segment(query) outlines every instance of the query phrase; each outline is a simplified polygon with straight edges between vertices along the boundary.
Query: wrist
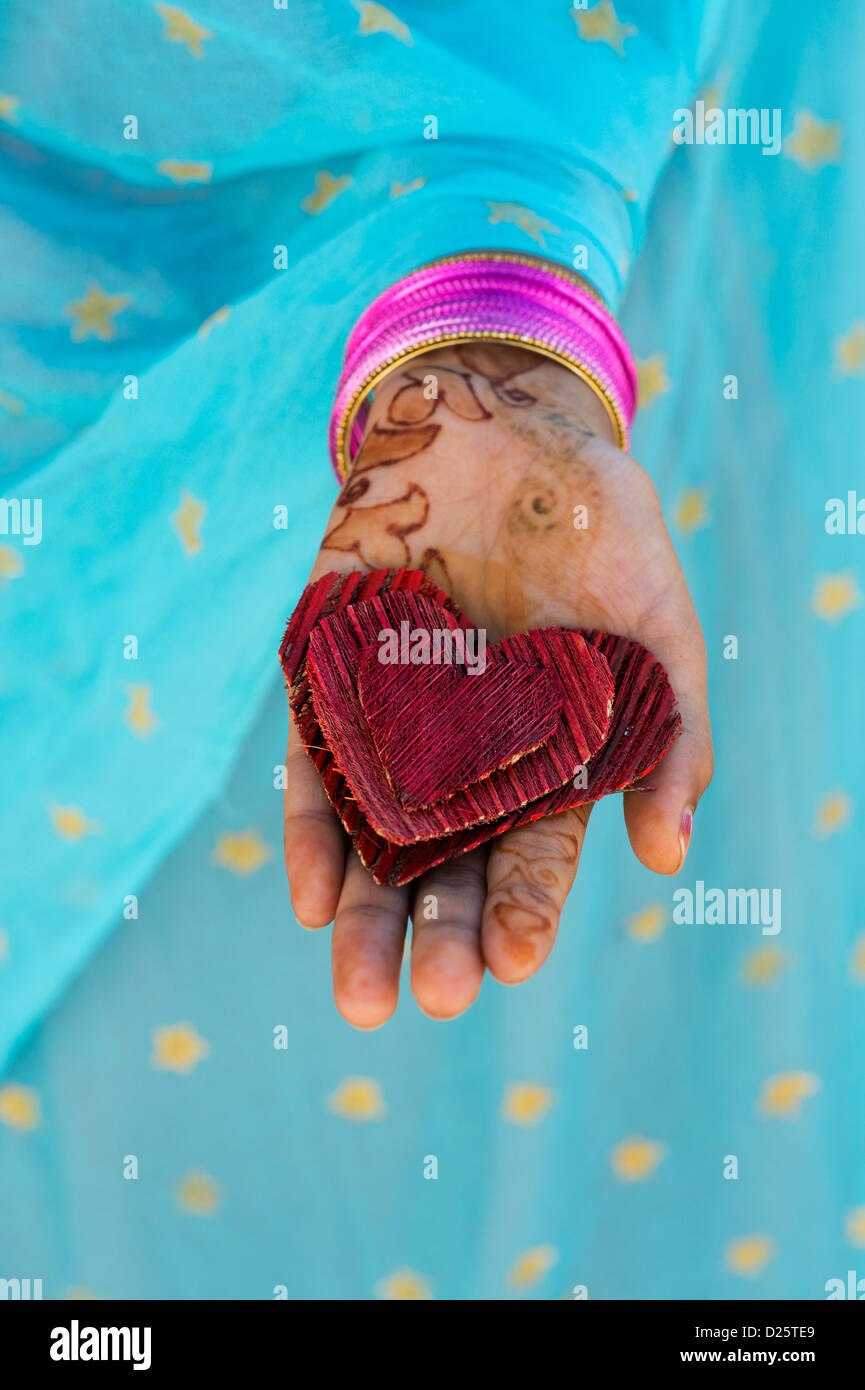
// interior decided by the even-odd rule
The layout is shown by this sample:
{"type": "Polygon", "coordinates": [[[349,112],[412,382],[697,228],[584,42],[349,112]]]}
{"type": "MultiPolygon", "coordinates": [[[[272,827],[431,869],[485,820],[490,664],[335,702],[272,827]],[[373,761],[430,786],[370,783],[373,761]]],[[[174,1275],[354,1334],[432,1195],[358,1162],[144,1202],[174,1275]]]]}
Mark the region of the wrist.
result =
{"type": "Polygon", "coordinates": [[[613,495],[636,465],[613,441],[606,410],[589,386],[565,368],[519,345],[484,341],[434,349],[395,366],[376,386],[352,470],[337,500],[322,550],[328,564],[347,555],[371,568],[421,568],[464,607],[483,605],[491,632],[521,631],[534,611],[561,615],[582,583],[582,569],[595,541],[607,530],[604,515],[619,510],[613,495]],[[589,517],[589,530],[576,528],[577,509],[589,517]]]}
{"type": "MultiPolygon", "coordinates": [[[[493,350],[511,350],[531,362],[536,356],[561,365],[592,388],[609,413],[616,443],[625,449],[636,398],[636,371],[622,331],[596,295],[559,267],[506,253],[469,252],[423,266],[390,286],[360,316],[349,337],[330,422],[331,452],[337,474],[344,479],[361,437],[368,398],[398,362],[408,367],[427,355],[429,349],[448,347],[494,364],[493,350]]],[[[497,369],[479,371],[492,381],[497,369]]]]}
{"type": "Polygon", "coordinates": [[[424,454],[434,435],[437,455],[446,444],[471,446],[465,464],[486,452],[500,453],[502,432],[530,425],[534,432],[559,432],[566,427],[576,438],[593,438],[616,445],[615,430],[607,408],[591,386],[566,367],[534,351],[510,344],[481,341],[452,347],[434,348],[408,363],[398,363],[378,385],[370,404],[365,427],[367,465],[371,432],[396,443],[395,433],[402,433],[401,449],[408,450],[413,432],[424,454]]]}

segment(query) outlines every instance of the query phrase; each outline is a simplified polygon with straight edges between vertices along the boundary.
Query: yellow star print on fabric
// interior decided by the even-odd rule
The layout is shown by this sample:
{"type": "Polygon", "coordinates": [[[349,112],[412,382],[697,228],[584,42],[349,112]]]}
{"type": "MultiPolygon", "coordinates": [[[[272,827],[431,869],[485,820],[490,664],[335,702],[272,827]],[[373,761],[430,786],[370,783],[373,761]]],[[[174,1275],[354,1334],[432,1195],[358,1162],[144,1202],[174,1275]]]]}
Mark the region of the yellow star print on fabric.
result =
{"type": "Polygon", "coordinates": [[[10,414],[18,416],[22,415],[26,413],[26,407],[23,401],[4,390],[0,389],[0,408],[4,409],[10,414]]]}
{"type": "Polygon", "coordinates": [[[34,1088],[10,1082],[0,1087],[0,1121],[13,1129],[24,1131],[33,1131],[41,1121],[41,1114],[38,1094],[34,1088]]]}
{"type": "Polygon", "coordinates": [[[819,1077],[813,1073],[797,1071],[776,1074],[769,1077],[762,1088],[758,1102],[759,1111],[768,1116],[779,1116],[787,1118],[798,1118],[801,1114],[805,1100],[817,1094],[821,1085],[819,1077]]]}
{"type": "Polygon", "coordinates": [[[838,573],[818,576],[812,601],[812,610],[822,619],[833,622],[838,621],[861,605],[861,596],[855,574],[851,570],[838,573]]]}
{"type": "Polygon", "coordinates": [[[98,832],[99,828],[98,824],[89,820],[80,808],[72,806],[63,806],[55,804],[48,807],[54,829],[58,835],[67,840],[76,841],[98,832]]]}
{"type": "Polygon", "coordinates": [[[225,868],[240,876],[248,876],[258,871],[262,866],[273,858],[273,850],[262,839],[258,830],[252,828],[241,832],[225,832],[219,835],[213,854],[213,861],[217,866],[225,868]]]}
{"type": "Polygon", "coordinates": [[[506,1088],[502,1105],[502,1115],[509,1122],[523,1126],[532,1126],[540,1122],[556,1102],[554,1094],[547,1086],[531,1083],[513,1083],[506,1088]]]}
{"type": "Polygon", "coordinates": [[[20,578],[24,571],[24,564],[18,552],[7,546],[0,546],[0,583],[5,584],[12,580],[20,578]]]}
{"type": "Polygon", "coordinates": [[[82,1286],[70,1286],[66,1291],[63,1297],[65,1301],[102,1301],[101,1296],[82,1286]]]}
{"type": "Polygon", "coordinates": [[[845,1218],[845,1236],[848,1243],[858,1247],[865,1247],[865,1205],[847,1211],[845,1218]]]}
{"type": "Polygon", "coordinates": [[[398,181],[393,181],[390,190],[390,197],[393,199],[407,195],[422,188],[428,181],[423,177],[419,177],[404,185],[398,181]]]}
{"type": "Polygon", "coordinates": [[[319,214],[328,208],[335,199],[350,186],[352,181],[350,175],[344,175],[336,177],[324,169],[316,174],[314,191],[303,198],[301,202],[301,207],[304,212],[313,215],[319,214]]]}
{"type": "Polygon", "coordinates": [[[653,1176],[657,1168],[666,1156],[667,1148],[665,1144],[647,1139],[641,1136],[630,1136],[615,1146],[610,1153],[610,1161],[614,1175],[621,1181],[628,1182],[645,1180],[653,1176]]]}
{"type": "Polygon", "coordinates": [[[850,958],[850,973],[853,980],[858,983],[865,983],[865,932],[857,938],[852,948],[850,958]]]}
{"type": "Polygon", "coordinates": [[[865,323],[857,321],[848,332],[837,339],[835,343],[835,367],[838,372],[844,375],[852,375],[862,372],[865,367],[865,323]]]}
{"type": "Polygon", "coordinates": [[[656,353],[646,359],[635,361],[638,379],[638,406],[641,411],[651,407],[658,398],[668,393],[671,389],[671,383],[668,376],[666,355],[660,353],[656,353]]]}
{"type": "Polygon", "coordinates": [[[710,494],[707,488],[692,488],[685,492],[679,500],[674,510],[673,518],[676,528],[686,534],[690,534],[709,525],[711,519],[708,504],[710,494]]]}
{"type": "Polygon", "coordinates": [[[205,161],[197,161],[173,159],[167,159],[157,162],[156,171],[179,185],[193,183],[208,184],[212,177],[212,164],[205,161]]]}
{"type": "Polygon", "coordinates": [[[181,504],[172,517],[172,522],[180,538],[183,549],[188,556],[196,555],[202,548],[200,528],[207,511],[206,505],[185,489],[181,494],[181,504]]]}
{"type": "Polygon", "coordinates": [[[433,1296],[431,1287],[428,1281],[414,1271],[408,1268],[400,1268],[376,1284],[375,1291],[377,1298],[385,1300],[409,1301],[430,1300],[433,1296]]]}
{"type": "Polygon", "coordinates": [[[774,1242],[767,1236],[758,1234],[742,1237],[731,1241],[726,1248],[724,1262],[729,1271],[738,1275],[749,1277],[760,1275],[775,1253],[774,1242]]]}
{"type": "Polygon", "coordinates": [[[208,338],[213,328],[218,325],[221,325],[228,321],[230,314],[230,310],[228,306],[223,306],[208,317],[200,326],[198,332],[201,338],[208,338]]]}
{"type": "Polygon", "coordinates": [[[152,691],[150,685],[131,685],[126,687],[128,706],[124,717],[127,724],[137,737],[146,738],[160,726],[160,721],[151,708],[152,691]]]}
{"type": "Polygon", "coordinates": [[[742,973],[743,982],[749,986],[762,987],[775,982],[787,964],[787,956],[778,946],[768,945],[751,951],[744,961],[742,973]]]}
{"type": "Polygon", "coordinates": [[[191,1073],[200,1061],[210,1055],[210,1045],[189,1022],[157,1027],[153,1032],[153,1051],[150,1064],[155,1068],[185,1074],[191,1073]]]}
{"type": "Polygon", "coordinates": [[[592,42],[604,42],[610,45],[619,56],[625,56],[624,43],[626,39],[637,35],[638,31],[633,25],[620,23],[612,0],[601,0],[589,9],[572,9],[571,12],[578,28],[580,38],[592,42]]]}
{"type": "Polygon", "coordinates": [[[358,1076],[352,1076],[344,1079],[327,1099],[327,1107],[332,1113],[354,1122],[360,1122],[381,1119],[387,1111],[379,1081],[370,1078],[358,1076]]]}
{"type": "Polygon", "coordinates": [[[840,144],[842,136],[842,126],[838,123],[824,122],[805,109],[796,113],[794,130],[784,143],[783,152],[786,156],[793,159],[807,172],[814,172],[828,163],[837,163],[840,158],[840,144]]]}
{"type": "Polygon", "coordinates": [[[128,295],[109,295],[95,283],[90,285],[81,300],[68,304],[63,313],[74,320],[70,333],[72,340],[77,342],[93,336],[103,341],[112,341],[116,336],[115,316],[123,310],[131,301],[128,295]]]}
{"type": "Polygon", "coordinates": [[[853,807],[852,799],[846,792],[838,790],[828,793],[818,804],[815,814],[813,832],[817,838],[824,838],[836,833],[846,827],[852,815],[853,807]]]}
{"type": "Polygon", "coordinates": [[[362,35],[385,33],[390,35],[407,45],[411,46],[413,41],[409,27],[392,12],[380,3],[373,3],[369,0],[351,0],[360,17],[358,33],[362,35]]]}
{"type": "Polygon", "coordinates": [[[194,57],[199,58],[204,57],[203,42],[213,37],[212,32],[196,22],[187,12],[178,7],[157,3],[155,8],[164,20],[165,26],[162,37],[168,41],[185,44],[194,57]]]}
{"type": "Polygon", "coordinates": [[[541,247],[545,246],[543,232],[559,233],[560,229],[525,206],[514,202],[499,202],[487,200],[487,205],[490,210],[488,220],[491,225],[504,224],[513,225],[541,247]]]}
{"type": "Polygon", "coordinates": [[[522,1253],[512,1264],[508,1276],[508,1283],[513,1287],[522,1289],[531,1287],[539,1283],[558,1260],[558,1253],[555,1247],[547,1244],[531,1248],[522,1253]]]}
{"type": "Polygon", "coordinates": [[[730,74],[729,69],[722,69],[714,80],[707,83],[700,89],[697,99],[702,100],[706,111],[721,107],[729,84],[730,74]]]}
{"type": "Polygon", "coordinates": [[[665,906],[658,904],[650,904],[630,916],[627,921],[626,928],[627,935],[633,940],[644,943],[652,942],[660,937],[667,924],[667,912],[665,906]]]}
{"type": "Polygon", "coordinates": [[[19,98],[11,95],[4,94],[0,94],[0,120],[4,121],[10,124],[18,124],[17,109],[20,103],[19,98]]]}
{"type": "Polygon", "coordinates": [[[180,1208],[187,1213],[204,1216],[214,1215],[221,1204],[221,1186],[203,1170],[192,1169],[182,1178],[175,1188],[175,1198],[180,1208]]]}

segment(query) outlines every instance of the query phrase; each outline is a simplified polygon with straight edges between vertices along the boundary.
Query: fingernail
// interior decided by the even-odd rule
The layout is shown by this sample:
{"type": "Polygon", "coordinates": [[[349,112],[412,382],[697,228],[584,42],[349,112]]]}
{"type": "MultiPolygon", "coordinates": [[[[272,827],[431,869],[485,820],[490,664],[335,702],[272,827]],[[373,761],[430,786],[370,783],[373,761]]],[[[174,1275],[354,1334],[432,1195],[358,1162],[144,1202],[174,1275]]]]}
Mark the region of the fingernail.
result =
{"type": "Polygon", "coordinates": [[[688,848],[692,830],[693,820],[693,808],[689,806],[684,811],[682,818],[679,840],[681,854],[680,863],[680,867],[684,861],[688,848]]]}

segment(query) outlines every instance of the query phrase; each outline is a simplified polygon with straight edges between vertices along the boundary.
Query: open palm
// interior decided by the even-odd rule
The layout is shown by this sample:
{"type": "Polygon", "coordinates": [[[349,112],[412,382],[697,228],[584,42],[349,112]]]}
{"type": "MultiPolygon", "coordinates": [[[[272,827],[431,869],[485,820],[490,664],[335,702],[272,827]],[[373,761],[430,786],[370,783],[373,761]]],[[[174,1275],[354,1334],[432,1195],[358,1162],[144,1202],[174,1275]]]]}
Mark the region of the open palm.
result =
{"type": "MultiPolygon", "coordinates": [[[[700,627],[652,485],[644,469],[612,443],[612,427],[596,395],[567,370],[517,346],[474,344],[435,352],[394,372],[376,392],[358,457],[337,501],[311,574],[400,566],[423,569],[494,642],[515,632],[546,626],[600,628],[641,642],[665,666],[676,695],[683,733],[651,776],[653,791],[624,793],[625,820],[632,848],[643,864],[659,873],[676,873],[687,851],[693,812],[713,772],[705,682],[705,651],[700,627]]],[[[578,869],[591,803],[515,829],[401,887],[378,886],[353,852],[290,718],[285,799],[285,859],[295,914],[301,925],[317,929],[333,921],[333,990],[340,1013],[357,1028],[379,1027],[396,1007],[407,923],[412,918],[411,985],[420,1008],[435,1018],[452,1018],[470,1007],[487,968],[501,983],[519,983],[539,969],[553,946],[561,909],[578,869]],[[436,899],[436,918],[423,915],[431,894],[436,899]]]]}

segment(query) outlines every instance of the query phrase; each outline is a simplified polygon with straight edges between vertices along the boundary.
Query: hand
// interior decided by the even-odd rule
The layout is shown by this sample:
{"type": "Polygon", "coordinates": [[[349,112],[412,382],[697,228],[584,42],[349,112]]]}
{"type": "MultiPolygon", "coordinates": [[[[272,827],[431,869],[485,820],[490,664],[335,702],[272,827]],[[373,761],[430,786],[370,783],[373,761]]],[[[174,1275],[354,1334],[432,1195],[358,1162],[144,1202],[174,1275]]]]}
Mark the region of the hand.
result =
{"type": "MultiPolygon", "coordinates": [[[[656,790],[623,794],[625,820],[632,848],[644,866],[671,875],[684,863],[694,810],[713,773],[702,633],[649,476],[617,446],[605,408],[590,389],[567,369],[515,345],[481,343],[437,351],[395,370],[376,391],[361,450],[333,511],[311,578],[333,571],[405,566],[424,570],[494,642],[511,633],[544,626],[600,628],[637,640],[652,652],[668,671],[683,721],[683,732],[648,780],[656,790]]],[[[591,806],[585,805],[514,830],[400,888],[377,886],[350,847],[290,716],[285,803],[285,854],[293,906],[298,922],[312,929],[334,922],[332,945],[334,994],[341,1015],[360,1029],[380,1026],[396,1007],[407,918],[412,917],[411,985],[421,1010],[438,1019],[455,1017],[475,1000],[486,968],[502,983],[519,983],[537,971],[551,950],[561,910],[577,869],[591,806]],[[428,922],[420,909],[428,894],[437,896],[439,919],[428,922]]]]}

